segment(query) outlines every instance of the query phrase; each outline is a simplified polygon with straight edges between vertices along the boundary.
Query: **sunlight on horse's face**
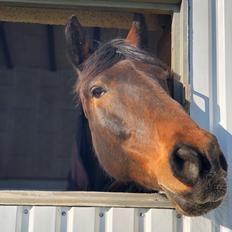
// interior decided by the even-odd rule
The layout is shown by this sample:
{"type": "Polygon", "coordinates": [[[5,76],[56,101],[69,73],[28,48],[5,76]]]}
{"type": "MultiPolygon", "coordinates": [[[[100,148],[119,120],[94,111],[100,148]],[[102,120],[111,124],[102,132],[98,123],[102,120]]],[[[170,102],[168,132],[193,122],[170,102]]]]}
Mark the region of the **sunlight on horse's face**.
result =
{"type": "MultiPolygon", "coordinates": [[[[180,105],[169,96],[166,90],[166,79],[161,76],[168,76],[159,64],[154,65],[136,60],[126,59],[120,61],[103,70],[93,77],[86,75],[90,66],[96,64],[94,60],[98,57],[93,54],[87,66],[83,66],[80,72],[79,94],[83,108],[89,124],[94,148],[101,165],[108,174],[121,181],[134,181],[148,189],[156,190],[157,189],[164,190],[178,211],[186,215],[199,215],[217,207],[221,203],[226,191],[227,164],[216,139],[213,135],[198,127],[180,105]]],[[[72,18],[66,28],[66,36],[71,48],[76,44],[71,40],[79,35],[80,31],[75,34],[75,30],[80,30],[80,25],[72,18]]],[[[126,47],[132,53],[134,47],[126,47]]],[[[74,64],[79,59],[74,59],[74,64]]],[[[80,47],[76,50],[81,51],[80,47]]]]}

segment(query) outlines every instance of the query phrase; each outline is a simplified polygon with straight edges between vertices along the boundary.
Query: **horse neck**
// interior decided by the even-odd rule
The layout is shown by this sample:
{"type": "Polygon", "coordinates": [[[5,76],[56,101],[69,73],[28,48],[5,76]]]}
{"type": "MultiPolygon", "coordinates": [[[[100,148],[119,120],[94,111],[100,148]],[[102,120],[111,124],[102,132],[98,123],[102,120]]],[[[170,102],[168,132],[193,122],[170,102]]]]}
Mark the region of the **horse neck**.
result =
{"type": "Polygon", "coordinates": [[[81,121],[80,119],[81,125],[81,131],[78,133],[81,133],[80,146],[80,156],[84,167],[89,179],[89,190],[94,191],[104,191],[106,187],[112,179],[108,177],[100,165],[96,156],[94,152],[94,149],[92,143],[91,132],[89,127],[88,120],[85,116],[83,110],[82,105],[80,111],[81,121]]]}

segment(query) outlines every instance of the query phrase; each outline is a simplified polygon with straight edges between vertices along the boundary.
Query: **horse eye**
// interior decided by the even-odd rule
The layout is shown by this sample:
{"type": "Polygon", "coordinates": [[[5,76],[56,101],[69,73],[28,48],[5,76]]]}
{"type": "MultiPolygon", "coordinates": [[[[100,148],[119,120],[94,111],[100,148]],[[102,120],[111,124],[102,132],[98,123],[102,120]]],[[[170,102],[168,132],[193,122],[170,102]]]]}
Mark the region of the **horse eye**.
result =
{"type": "Polygon", "coordinates": [[[91,95],[96,98],[100,98],[102,96],[106,93],[106,90],[104,88],[97,86],[93,86],[90,91],[91,91],[91,95]]]}

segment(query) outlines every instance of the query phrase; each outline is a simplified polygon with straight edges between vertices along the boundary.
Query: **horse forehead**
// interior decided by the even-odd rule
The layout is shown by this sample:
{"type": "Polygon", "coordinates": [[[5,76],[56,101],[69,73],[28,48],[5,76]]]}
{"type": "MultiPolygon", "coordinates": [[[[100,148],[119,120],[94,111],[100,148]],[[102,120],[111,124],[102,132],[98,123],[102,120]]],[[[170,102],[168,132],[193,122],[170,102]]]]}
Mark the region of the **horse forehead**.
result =
{"type": "Polygon", "coordinates": [[[130,60],[122,60],[107,70],[105,70],[102,74],[102,81],[108,81],[117,84],[123,84],[138,85],[142,86],[147,84],[146,83],[151,85],[151,80],[146,73],[146,69],[141,70],[141,69],[137,67],[141,65],[137,64],[130,60]]]}
{"type": "Polygon", "coordinates": [[[133,62],[130,60],[122,60],[115,64],[110,68],[105,71],[105,75],[116,76],[123,74],[126,75],[130,75],[132,71],[134,75],[135,71],[136,73],[136,69],[133,62]]]}

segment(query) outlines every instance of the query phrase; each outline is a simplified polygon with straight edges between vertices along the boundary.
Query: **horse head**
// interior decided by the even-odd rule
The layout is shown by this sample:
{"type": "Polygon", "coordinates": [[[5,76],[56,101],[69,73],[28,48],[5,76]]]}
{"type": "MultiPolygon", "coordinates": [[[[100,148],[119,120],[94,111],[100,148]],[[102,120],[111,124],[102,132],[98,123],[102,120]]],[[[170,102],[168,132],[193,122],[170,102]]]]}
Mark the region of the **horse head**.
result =
{"type": "Polygon", "coordinates": [[[65,32],[69,57],[78,75],[78,79],[75,90],[79,97],[90,128],[93,146],[97,157],[104,170],[111,176],[120,181],[133,181],[151,190],[164,190],[178,212],[188,215],[200,215],[214,209],[221,203],[226,192],[227,163],[215,136],[198,126],[175,100],[171,98],[168,90],[167,81],[171,74],[169,68],[158,59],[150,55],[142,49],[143,33],[142,23],[138,20],[133,23],[126,39],[116,39],[102,45],[97,50],[91,54],[90,44],[79,21],[73,16],[68,21],[65,32]]]}

